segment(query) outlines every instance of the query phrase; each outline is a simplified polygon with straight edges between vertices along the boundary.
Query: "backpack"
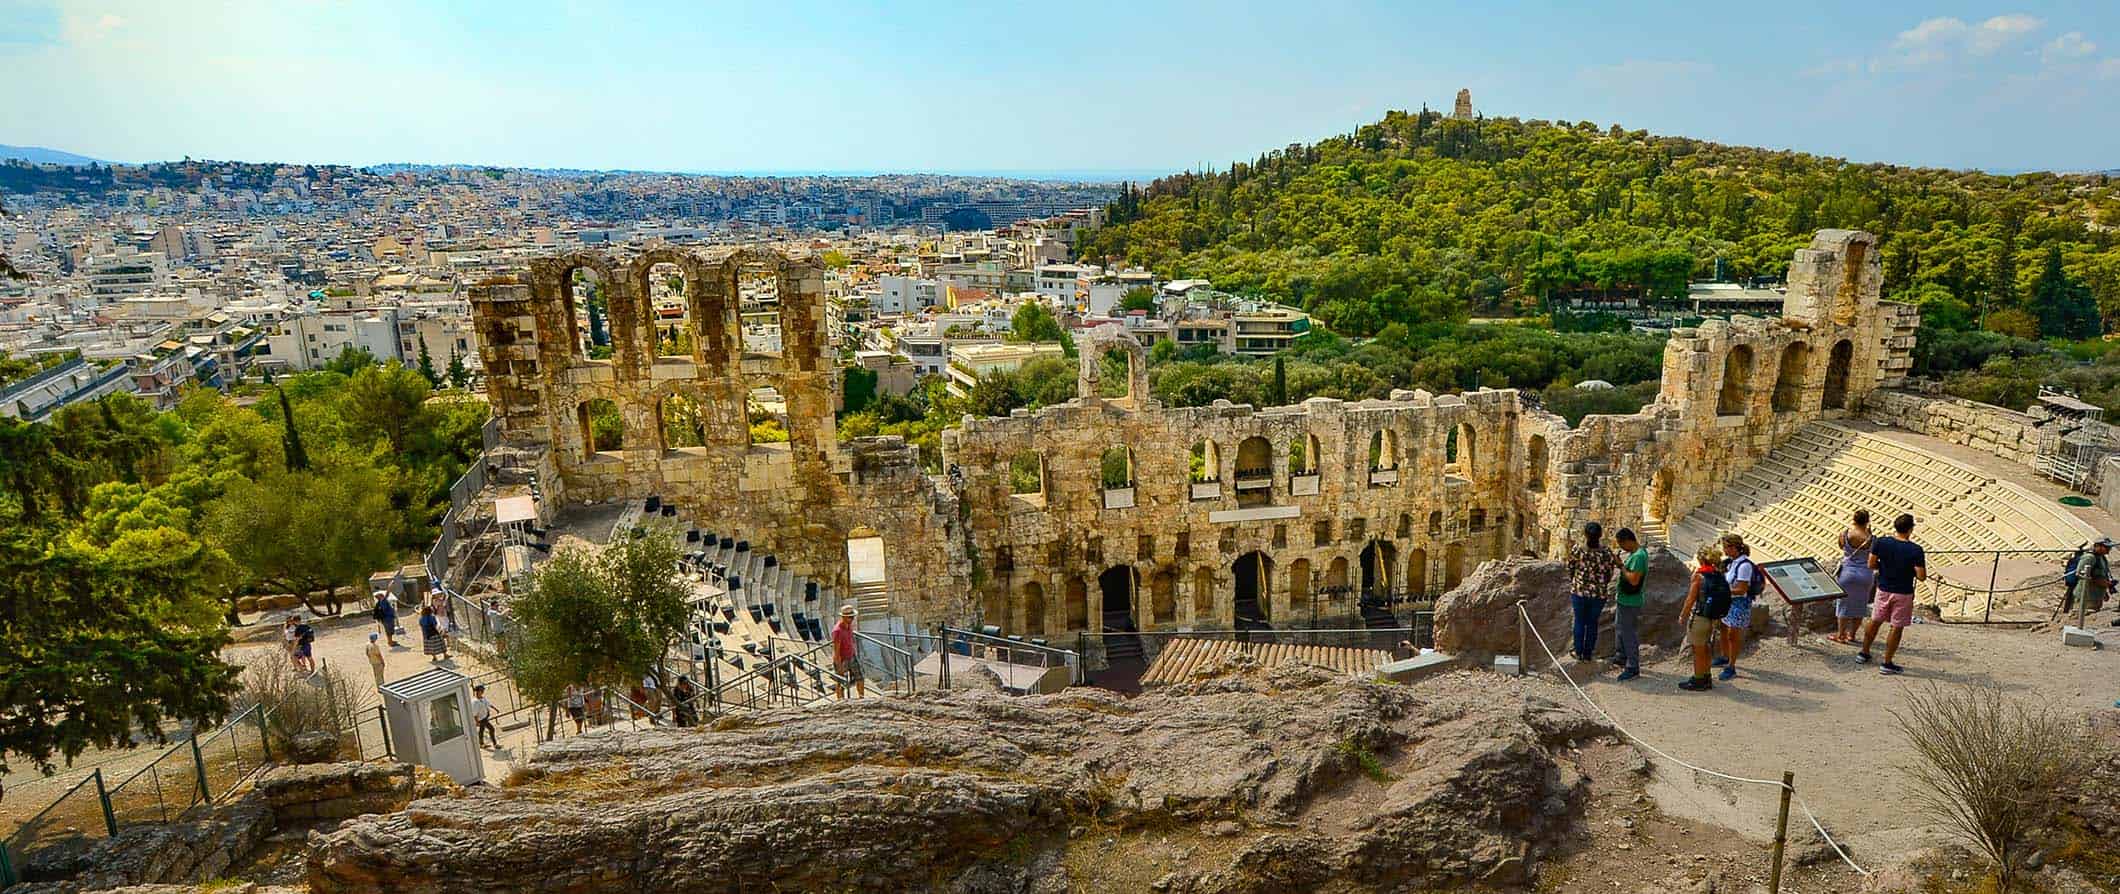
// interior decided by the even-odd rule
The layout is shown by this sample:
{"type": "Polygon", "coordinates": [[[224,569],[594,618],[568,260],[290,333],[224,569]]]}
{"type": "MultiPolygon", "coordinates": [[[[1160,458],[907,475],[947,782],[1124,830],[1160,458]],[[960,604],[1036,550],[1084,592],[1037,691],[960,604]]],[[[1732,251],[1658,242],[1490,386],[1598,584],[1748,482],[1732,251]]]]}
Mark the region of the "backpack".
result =
{"type": "Polygon", "coordinates": [[[379,622],[386,620],[391,615],[387,608],[387,600],[382,599],[378,599],[371,610],[371,617],[379,622]]]}
{"type": "Polygon", "coordinates": [[[1713,571],[1696,571],[1701,581],[1700,593],[1697,599],[1695,613],[1703,617],[1720,618],[1728,614],[1731,606],[1732,597],[1728,582],[1721,573],[1713,571]]]}
{"type": "Polygon", "coordinates": [[[2065,563],[2063,579],[2067,591],[2074,592],[2080,579],[2080,564],[2085,551],[2079,547],[2065,563]]]}

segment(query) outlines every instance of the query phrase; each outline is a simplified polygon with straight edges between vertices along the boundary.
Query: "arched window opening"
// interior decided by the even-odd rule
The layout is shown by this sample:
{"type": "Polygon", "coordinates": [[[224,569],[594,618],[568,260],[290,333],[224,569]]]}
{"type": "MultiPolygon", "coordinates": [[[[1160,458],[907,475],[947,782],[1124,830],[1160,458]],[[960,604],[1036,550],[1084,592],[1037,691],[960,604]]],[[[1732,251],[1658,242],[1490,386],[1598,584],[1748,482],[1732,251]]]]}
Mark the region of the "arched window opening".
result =
{"type": "Polygon", "coordinates": [[[1299,558],[1290,562],[1288,573],[1288,603],[1291,610],[1298,612],[1308,611],[1312,598],[1312,565],[1308,559],[1299,558]]]}
{"type": "Polygon", "coordinates": [[[1370,443],[1368,458],[1370,484],[1378,486],[1397,484],[1399,456],[1396,434],[1388,429],[1381,429],[1373,433],[1370,443]]]}
{"type": "Polygon", "coordinates": [[[1046,495],[1046,483],[1043,456],[1036,451],[1026,450],[1016,453],[1010,460],[1009,472],[1010,494],[1042,504],[1046,495]]]}
{"type": "Polygon", "coordinates": [[[1745,415],[1751,389],[1752,353],[1750,346],[1740,345],[1731,348],[1725,359],[1723,378],[1718,398],[1717,414],[1722,416],[1745,415]]]}
{"type": "Polygon", "coordinates": [[[1824,387],[1823,408],[1830,410],[1846,409],[1852,356],[1852,342],[1842,339],[1834,345],[1830,352],[1824,387]]]}
{"type": "Polygon", "coordinates": [[[1346,598],[1352,591],[1349,581],[1349,563],[1343,555],[1332,559],[1327,568],[1321,593],[1327,600],[1337,602],[1346,598]]]}
{"type": "Polygon", "coordinates": [[[1291,440],[1289,448],[1290,493],[1297,496],[1316,495],[1320,490],[1319,460],[1320,456],[1320,445],[1316,436],[1307,434],[1291,440]]]}
{"type": "Polygon", "coordinates": [[[778,354],[783,350],[780,318],[781,272],[765,262],[744,263],[737,276],[737,303],[742,349],[747,354],[778,354]]]}
{"type": "Polygon", "coordinates": [[[1406,591],[1409,597],[1419,599],[1428,595],[1427,567],[1429,558],[1424,548],[1416,548],[1409,554],[1406,570],[1406,591]]]}
{"type": "Polygon", "coordinates": [[[561,277],[562,288],[563,314],[569,325],[569,353],[577,359],[608,359],[611,355],[611,342],[608,327],[608,306],[605,285],[600,275],[592,268],[581,266],[572,269],[561,277]]]}
{"type": "Polygon", "coordinates": [[[645,275],[642,312],[650,324],[655,347],[654,354],[661,359],[690,359],[694,352],[694,338],[689,316],[689,300],[690,284],[681,269],[675,263],[663,262],[650,266],[645,275]]]}
{"type": "Polygon", "coordinates": [[[1442,525],[1443,513],[1439,510],[1435,510],[1430,512],[1427,519],[1427,532],[1430,537],[1439,537],[1442,533],[1442,525]]]}
{"type": "Polygon", "coordinates": [[[1445,452],[1446,466],[1445,473],[1468,479],[1473,476],[1475,469],[1475,459],[1477,447],[1475,429],[1468,423],[1460,423],[1452,428],[1446,436],[1445,452]]]}
{"type": "Polygon", "coordinates": [[[1270,501],[1272,487],[1272,447],[1264,437],[1252,436],[1240,442],[1235,458],[1235,485],[1241,505],[1253,505],[1270,501]]]}
{"type": "Polygon", "coordinates": [[[679,393],[665,396],[657,406],[662,444],[665,450],[676,450],[701,447],[706,444],[707,417],[703,405],[688,395],[679,393]]]}
{"type": "Polygon", "coordinates": [[[1133,355],[1123,347],[1114,346],[1106,349],[1099,358],[1101,369],[1098,396],[1110,399],[1131,399],[1132,371],[1133,355]]]}
{"type": "Polygon", "coordinates": [[[1525,480],[1525,487],[1529,490],[1543,490],[1545,486],[1545,475],[1548,458],[1547,442],[1542,435],[1532,435],[1527,441],[1525,480]]]}
{"type": "Polygon", "coordinates": [[[615,401],[607,398],[598,398],[581,403],[578,408],[578,421],[585,454],[591,458],[603,457],[616,458],[625,445],[625,428],[623,418],[615,401]]]}
{"type": "Polygon", "coordinates": [[[1409,539],[1413,532],[1413,518],[1410,513],[1400,513],[1395,536],[1401,540],[1409,539]]]}
{"type": "Polygon", "coordinates": [[[1131,508],[1135,503],[1135,472],[1131,450],[1124,447],[1113,447],[1105,450],[1100,459],[1100,485],[1103,490],[1103,502],[1106,509],[1131,508]]]}
{"type": "Polygon", "coordinates": [[[1777,412],[1789,412],[1801,409],[1802,398],[1805,390],[1809,360],[1809,346],[1801,341],[1789,345],[1782,354],[1772,399],[1772,409],[1777,412]]]}
{"type": "Polygon", "coordinates": [[[1221,466],[1218,446],[1212,439],[1202,439],[1191,446],[1188,457],[1188,473],[1189,491],[1191,499],[1211,499],[1221,496],[1221,466]]]}

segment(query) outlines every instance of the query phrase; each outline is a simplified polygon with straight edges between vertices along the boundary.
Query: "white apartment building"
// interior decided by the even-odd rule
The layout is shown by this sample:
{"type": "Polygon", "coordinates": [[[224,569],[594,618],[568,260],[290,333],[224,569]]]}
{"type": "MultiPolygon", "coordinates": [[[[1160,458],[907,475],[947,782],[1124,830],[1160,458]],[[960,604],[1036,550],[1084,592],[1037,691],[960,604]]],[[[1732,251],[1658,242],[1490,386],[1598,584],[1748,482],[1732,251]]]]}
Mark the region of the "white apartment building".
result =
{"type": "Polygon", "coordinates": [[[306,371],[319,368],[336,358],[348,348],[365,348],[380,360],[405,360],[400,349],[401,341],[396,308],[379,308],[370,310],[297,312],[282,320],[267,340],[270,351],[257,362],[286,371],[306,371]]]}
{"type": "Polygon", "coordinates": [[[877,278],[882,292],[870,302],[873,309],[879,315],[904,315],[916,313],[923,309],[942,305],[942,284],[936,280],[903,276],[886,275],[877,278]]]}
{"type": "Polygon", "coordinates": [[[168,277],[167,260],[160,254],[132,252],[92,257],[83,271],[89,283],[89,294],[92,304],[99,307],[142,296],[156,290],[168,277]]]}

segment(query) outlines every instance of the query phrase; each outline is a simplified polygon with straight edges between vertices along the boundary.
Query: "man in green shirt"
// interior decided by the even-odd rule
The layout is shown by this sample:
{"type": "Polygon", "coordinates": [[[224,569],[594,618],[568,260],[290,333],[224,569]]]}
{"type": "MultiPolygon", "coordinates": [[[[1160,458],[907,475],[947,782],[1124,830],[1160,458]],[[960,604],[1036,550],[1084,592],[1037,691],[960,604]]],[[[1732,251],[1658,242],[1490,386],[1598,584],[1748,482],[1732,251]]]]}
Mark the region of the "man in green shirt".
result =
{"type": "Polygon", "coordinates": [[[1639,624],[1645,601],[1644,584],[1650,555],[1631,529],[1623,528],[1615,535],[1615,542],[1624,556],[1619,572],[1615,597],[1615,620],[1617,651],[1612,663],[1623,668],[1617,679],[1624,682],[1640,676],[1639,624]]]}

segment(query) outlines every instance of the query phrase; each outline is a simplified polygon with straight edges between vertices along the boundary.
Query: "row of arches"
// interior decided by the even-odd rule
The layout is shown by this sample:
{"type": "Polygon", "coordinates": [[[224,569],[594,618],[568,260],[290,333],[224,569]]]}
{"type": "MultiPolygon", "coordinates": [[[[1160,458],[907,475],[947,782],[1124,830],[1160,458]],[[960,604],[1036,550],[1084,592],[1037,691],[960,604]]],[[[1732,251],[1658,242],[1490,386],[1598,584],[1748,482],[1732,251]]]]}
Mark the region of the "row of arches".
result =
{"type": "MultiPolygon", "coordinates": [[[[1128,564],[1109,566],[1092,581],[1083,575],[1069,575],[1055,594],[1039,581],[1024,582],[1015,592],[1014,616],[988,618],[1023,636],[1043,636],[1083,630],[1119,630],[1179,623],[1181,599],[1190,603],[1190,623],[1274,622],[1279,611],[1313,612],[1322,604],[1333,611],[1350,611],[1356,600],[1375,593],[1429,594],[1431,556],[1426,548],[1413,548],[1401,562],[1396,546],[1384,539],[1371,539],[1355,557],[1335,556],[1317,568],[1308,557],[1290,560],[1284,570],[1268,552],[1253,550],[1238,556],[1225,567],[1197,566],[1187,575],[1168,567],[1147,572],[1128,564]],[[1229,617],[1220,616],[1221,596],[1229,596],[1229,617]]],[[[1443,553],[1443,589],[1457,586],[1465,572],[1462,548],[1453,543],[1443,553]]]]}
{"type": "Polygon", "coordinates": [[[629,366],[643,360],[690,360],[708,367],[722,367],[741,352],[784,354],[801,370],[814,370],[819,347],[812,322],[817,311],[803,303],[822,300],[797,288],[797,280],[811,273],[809,261],[789,261],[772,252],[746,250],[716,264],[673,249],[656,249],[632,259],[619,268],[600,256],[580,254],[533,262],[546,266],[554,292],[539,297],[556,302],[565,332],[542,334],[576,362],[609,357],[629,366]],[[778,323],[778,339],[746,321],[778,323]]]}
{"type": "Polygon", "coordinates": [[[611,398],[594,398],[576,404],[574,421],[586,456],[612,456],[625,449],[648,447],[668,451],[724,445],[749,445],[787,441],[787,427],[777,418],[754,426],[748,414],[716,414],[707,398],[679,390],[664,395],[655,402],[651,440],[643,439],[638,431],[630,431],[620,405],[611,398]]]}
{"type": "MultiPolygon", "coordinates": [[[[1796,341],[1784,348],[1778,362],[1770,402],[1771,409],[1776,412],[1790,412],[1807,409],[1802,405],[1810,375],[1812,349],[1807,342],[1796,341]]],[[[1747,413],[1753,386],[1755,359],[1752,346],[1736,344],[1726,354],[1717,402],[1717,415],[1743,415],[1747,413]]],[[[1840,339],[1830,350],[1826,366],[1820,410],[1846,409],[1853,345],[1849,339],[1840,339]]]]}
{"type": "MultiPolygon", "coordinates": [[[[1276,475],[1273,446],[1263,435],[1241,439],[1228,472],[1236,485],[1240,501],[1252,493],[1269,495],[1276,475]]],[[[1043,498],[1051,483],[1042,452],[1025,449],[1010,456],[1008,467],[1009,488],[1012,495],[1043,498]]],[[[1308,490],[1301,488],[1302,480],[1320,475],[1321,441],[1314,435],[1303,435],[1289,441],[1282,469],[1290,486],[1299,494],[1316,492],[1314,481],[1308,490]]],[[[1372,486],[1393,483],[1397,477],[1384,477],[1399,470],[1404,457],[1395,430],[1377,429],[1370,434],[1366,466],[1372,486]]],[[[1187,480],[1190,485],[1223,484],[1225,476],[1222,446],[1211,438],[1192,442],[1187,453],[1187,480]]],[[[1131,488],[1138,486],[1134,450],[1117,444],[1100,453],[1098,483],[1104,491],[1131,488]]],[[[1444,473],[1464,477],[1473,475],[1477,433],[1469,423],[1459,423],[1447,433],[1444,473]]],[[[1542,470],[1545,451],[1543,438],[1534,436],[1535,467],[1542,470]]],[[[1219,488],[1196,489],[1197,496],[1219,495],[1219,488]]],[[[1543,487],[1543,471],[1537,471],[1538,485],[1543,487]]]]}

